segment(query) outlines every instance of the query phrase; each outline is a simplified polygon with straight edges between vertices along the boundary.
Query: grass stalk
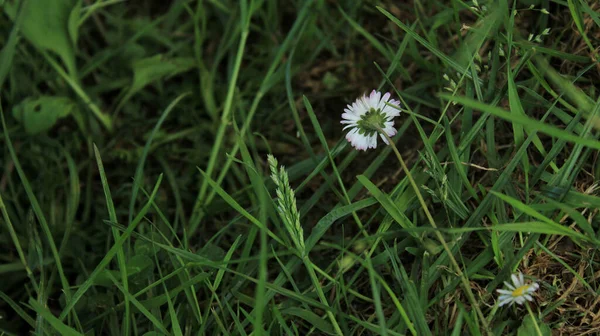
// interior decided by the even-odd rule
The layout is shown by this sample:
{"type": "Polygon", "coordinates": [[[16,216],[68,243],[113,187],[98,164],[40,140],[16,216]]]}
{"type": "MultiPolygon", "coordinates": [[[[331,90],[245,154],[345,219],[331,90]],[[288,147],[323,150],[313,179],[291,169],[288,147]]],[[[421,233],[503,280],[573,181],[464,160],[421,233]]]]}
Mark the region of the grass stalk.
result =
{"type": "Polygon", "coordinates": [[[444,237],[437,228],[438,228],[420,191],[419,187],[416,183],[402,156],[395,145],[394,141],[381,129],[378,129],[379,133],[383,135],[387,140],[396,156],[414,191],[422,207],[431,226],[435,229],[434,231],[436,238],[440,241],[450,260],[455,271],[459,276],[470,303],[475,310],[483,325],[483,327],[487,334],[492,335],[487,320],[483,314],[473,293],[469,281],[456,260],[444,237]]]}

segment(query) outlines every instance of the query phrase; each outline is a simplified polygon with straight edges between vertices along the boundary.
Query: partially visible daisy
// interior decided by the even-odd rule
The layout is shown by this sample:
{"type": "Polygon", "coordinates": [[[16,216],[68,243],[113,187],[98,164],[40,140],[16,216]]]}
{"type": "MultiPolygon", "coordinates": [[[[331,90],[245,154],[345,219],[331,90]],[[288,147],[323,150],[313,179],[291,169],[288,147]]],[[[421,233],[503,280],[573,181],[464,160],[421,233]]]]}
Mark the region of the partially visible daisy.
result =
{"type": "MultiPolygon", "coordinates": [[[[347,124],[344,129],[351,128],[345,137],[355,149],[364,150],[377,147],[377,137],[379,129],[383,130],[390,138],[398,132],[394,127],[393,118],[399,116],[400,112],[399,108],[388,105],[400,106],[400,102],[390,98],[390,93],[385,93],[382,98],[381,92],[373,90],[369,96],[364,95],[343,110],[346,112],[342,114],[342,124],[347,124]]],[[[384,142],[388,144],[386,137],[382,134],[379,134],[384,142]]]]}
{"type": "Polygon", "coordinates": [[[526,300],[533,301],[532,293],[536,291],[539,287],[538,283],[525,284],[524,275],[520,272],[517,274],[513,274],[511,277],[513,283],[503,282],[509,290],[500,289],[496,291],[500,293],[499,300],[499,307],[507,304],[512,305],[515,303],[522,305],[526,300]]]}

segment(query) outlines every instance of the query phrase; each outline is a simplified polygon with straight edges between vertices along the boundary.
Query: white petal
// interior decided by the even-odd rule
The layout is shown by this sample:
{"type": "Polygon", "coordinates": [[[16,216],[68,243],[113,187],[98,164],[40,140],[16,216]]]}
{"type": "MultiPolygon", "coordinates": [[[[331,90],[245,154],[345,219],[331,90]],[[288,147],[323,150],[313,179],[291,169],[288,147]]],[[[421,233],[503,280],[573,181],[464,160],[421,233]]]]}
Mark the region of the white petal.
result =
{"type": "Polygon", "coordinates": [[[533,285],[531,285],[527,288],[526,293],[532,293],[536,291],[537,289],[537,287],[533,285]]]}
{"type": "Polygon", "coordinates": [[[507,287],[512,291],[516,290],[515,289],[515,287],[509,283],[505,281],[504,283],[506,287],[507,287]]]}
{"type": "Polygon", "coordinates": [[[388,104],[400,107],[401,104],[399,100],[392,99],[388,101],[388,104]]]}
{"type": "Polygon", "coordinates": [[[354,109],[346,109],[348,108],[344,109],[344,112],[348,114],[353,116],[360,117],[356,112],[354,109]]]}
{"type": "Polygon", "coordinates": [[[362,111],[363,110],[365,111],[364,113],[368,112],[370,108],[369,107],[368,97],[366,96],[362,96],[357,102],[357,103],[360,107],[362,111]]]}
{"type": "Polygon", "coordinates": [[[401,111],[398,109],[394,107],[387,105],[386,105],[380,110],[389,118],[393,118],[399,116],[401,111]]]}
{"type": "Polygon", "coordinates": [[[380,134],[380,136],[383,142],[387,145],[389,145],[389,143],[386,137],[382,134],[380,134]]]}
{"type": "Polygon", "coordinates": [[[370,99],[371,107],[375,108],[376,110],[379,106],[379,105],[381,97],[381,93],[378,91],[373,90],[373,91],[371,94],[370,99]]]}
{"type": "Polygon", "coordinates": [[[370,147],[370,138],[366,136],[362,135],[364,136],[361,136],[361,140],[363,148],[365,151],[370,147]]]}
{"type": "Polygon", "coordinates": [[[356,121],[360,120],[360,116],[356,115],[352,113],[343,113],[342,116],[343,119],[347,120],[356,121]]]}
{"type": "Polygon", "coordinates": [[[363,135],[361,135],[358,131],[358,129],[353,129],[348,133],[346,139],[350,142],[352,146],[359,150],[366,150],[368,146],[367,145],[367,138],[363,135]]]}
{"type": "Polygon", "coordinates": [[[386,92],[383,96],[378,107],[378,108],[382,109],[385,104],[386,103],[388,102],[391,95],[389,92],[386,92]]]}
{"type": "Polygon", "coordinates": [[[362,135],[361,134],[360,143],[361,148],[363,151],[367,151],[368,148],[369,150],[369,138],[362,135]]]}
{"type": "Polygon", "coordinates": [[[396,135],[397,131],[393,126],[388,126],[390,127],[386,127],[382,130],[390,137],[392,137],[396,135]]]}
{"type": "Polygon", "coordinates": [[[512,280],[515,287],[516,288],[521,287],[522,285],[519,281],[519,280],[516,274],[512,274],[511,277],[512,280]]]}
{"type": "Polygon", "coordinates": [[[498,289],[497,292],[501,294],[512,295],[512,291],[500,289],[498,289]]]}
{"type": "Polygon", "coordinates": [[[509,301],[513,299],[512,296],[508,295],[500,295],[498,299],[501,301],[509,301]]]}
{"type": "Polygon", "coordinates": [[[368,137],[369,144],[369,148],[371,148],[375,149],[377,146],[377,135],[375,134],[372,135],[368,137]]]}
{"type": "Polygon", "coordinates": [[[519,276],[520,284],[523,285],[525,284],[524,277],[523,273],[519,272],[519,276]]]}
{"type": "Polygon", "coordinates": [[[364,147],[362,139],[360,136],[356,136],[352,141],[351,144],[356,148],[360,150],[362,150],[364,147]]]}
{"type": "Polygon", "coordinates": [[[357,129],[352,129],[346,134],[346,138],[349,142],[353,143],[355,138],[355,136],[358,131],[357,129]]]}
{"type": "Polygon", "coordinates": [[[506,305],[508,303],[512,303],[512,300],[510,299],[503,299],[505,300],[500,300],[498,306],[500,307],[506,305]]]}
{"type": "Polygon", "coordinates": [[[527,299],[529,301],[533,301],[533,297],[531,295],[527,294],[524,295],[525,299],[527,299]]]}
{"type": "Polygon", "coordinates": [[[367,110],[363,104],[361,103],[361,99],[355,101],[352,106],[352,109],[356,115],[362,116],[363,115],[367,112],[367,110]]]}
{"type": "Polygon", "coordinates": [[[383,103],[381,108],[384,113],[396,116],[400,114],[401,111],[400,106],[400,102],[396,100],[392,99],[387,102],[387,104],[383,103]]]}

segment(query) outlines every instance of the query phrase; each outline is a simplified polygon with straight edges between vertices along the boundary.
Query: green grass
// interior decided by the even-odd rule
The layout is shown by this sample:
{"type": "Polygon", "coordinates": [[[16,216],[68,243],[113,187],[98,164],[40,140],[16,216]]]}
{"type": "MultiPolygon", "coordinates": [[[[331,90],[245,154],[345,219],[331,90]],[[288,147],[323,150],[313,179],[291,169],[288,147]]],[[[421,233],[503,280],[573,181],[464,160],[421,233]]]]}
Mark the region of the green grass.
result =
{"type": "Polygon", "coordinates": [[[600,38],[599,5],[582,0],[375,1],[183,0],[172,1],[64,0],[0,0],[0,144],[0,335],[536,335],[597,333],[593,312],[598,310],[599,189],[600,66],[597,61],[600,38]],[[403,106],[391,145],[360,153],[347,143],[339,121],[345,105],[373,89],[390,92],[403,106]],[[527,306],[497,306],[497,290],[519,270],[541,286],[527,306]]]}

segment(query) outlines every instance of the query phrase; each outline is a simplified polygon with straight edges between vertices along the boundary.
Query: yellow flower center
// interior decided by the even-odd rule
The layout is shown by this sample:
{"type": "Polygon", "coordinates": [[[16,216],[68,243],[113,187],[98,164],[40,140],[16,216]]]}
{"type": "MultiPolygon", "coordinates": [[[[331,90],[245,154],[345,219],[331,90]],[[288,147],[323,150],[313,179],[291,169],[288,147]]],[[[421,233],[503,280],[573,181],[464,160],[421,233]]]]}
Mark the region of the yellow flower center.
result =
{"type": "Polygon", "coordinates": [[[522,286],[517,288],[513,291],[512,292],[512,296],[515,297],[523,296],[529,287],[529,285],[524,285],[522,286]]]}

